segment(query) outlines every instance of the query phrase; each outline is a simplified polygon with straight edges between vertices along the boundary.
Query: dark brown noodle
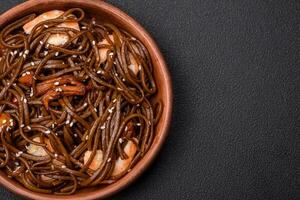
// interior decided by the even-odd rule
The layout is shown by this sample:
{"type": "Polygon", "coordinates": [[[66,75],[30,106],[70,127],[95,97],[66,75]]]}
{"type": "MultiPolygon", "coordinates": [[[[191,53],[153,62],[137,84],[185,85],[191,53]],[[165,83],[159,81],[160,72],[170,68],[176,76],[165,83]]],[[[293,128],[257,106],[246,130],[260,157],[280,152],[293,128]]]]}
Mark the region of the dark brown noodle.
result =
{"type": "Polygon", "coordinates": [[[149,149],[155,136],[154,130],[163,110],[162,102],[154,102],[153,97],[156,93],[157,89],[153,75],[153,68],[150,56],[144,45],[138,40],[125,31],[112,24],[96,24],[94,19],[86,20],[84,10],[77,8],[67,10],[61,17],[41,22],[36,25],[28,36],[21,27],[35,18],[35,14],[29,15],[3,28],[0,34],[0,121],[1,129],[0,152],[0,167],[10,177],[15,179],[25,187],[35,192],[59,194],[63,195],[75,193],[78,189],[90,186],[112,184],[130,171],[149,149]],[[69,38],[68,42],[61,46],[50,45],[46,42],[52,34],[66,34],[69,38]],[[113,175],[113,171],[118,159],[125,160],[133,156],[129,165],[119,175],[113,175]],[[92,170],[89,166],[93,161],[99,149],[103,152],[103,160],[96,170],[92,170]],[[78,22],[81,27],[80,31],[71,28],[57,27],[64,22],[78,22]],[[129,143],[136,145],[138,151],[133,155],[127,155],[124,148],[129,143]],[[30,153],[27,149],[33,147],[42,148],[46,154],[37,156],[30,153]],[[139,68],[136,74],[130,69],[131,59],[135,60],[139,68]],[[102,62],[99,50],[107,49],[107,60],[102,62]],[[88,161],[84,163],[84,155],[88,150],[91,154],[88,161]],[[108,43],[100,43],[105,39],[108,43]]]}

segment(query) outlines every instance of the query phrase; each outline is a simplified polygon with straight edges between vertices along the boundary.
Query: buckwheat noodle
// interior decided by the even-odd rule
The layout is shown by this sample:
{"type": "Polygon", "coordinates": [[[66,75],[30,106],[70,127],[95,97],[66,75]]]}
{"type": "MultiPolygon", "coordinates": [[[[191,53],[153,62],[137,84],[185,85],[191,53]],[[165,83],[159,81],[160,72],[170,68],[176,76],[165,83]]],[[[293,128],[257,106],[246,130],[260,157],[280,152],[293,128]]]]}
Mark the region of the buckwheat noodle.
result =
{"type": "Polygon", "coordinates": [[[3,27],[0,36],[0,121],[1,128],[0,147],[0,166],[3,172],[30,190],[41,193],[72,194],[82,188],[98,185],[112,184],[128,173],[149,149],[155,136],[154,130],[163,110],[162,102],[153,99],[158,89],[153,76],[153,67],[149,53],[143,44],[127,32],[112,24],[97,24],[94,19],[86,19],[84,10],[77,8],[66,10],[60,17],[40,22],[34,26],[31,32],[26,34],[22,28],[26,24],[37,17],[34,13],[3,27]],[[52,35],[64,35],[68,40],[62,45],[54,45],[47,42],[52,35]],[[58,25],[63,23],[79,23],[80,30],[58,25]],[[132,155],[128,155],[131,147],[136,149],[132,155]],[[98,159],[96,167],[91,167],[93,162],[98,159]],[[121,162],[121,167],[117,174],[117,166],[121,162]]]}

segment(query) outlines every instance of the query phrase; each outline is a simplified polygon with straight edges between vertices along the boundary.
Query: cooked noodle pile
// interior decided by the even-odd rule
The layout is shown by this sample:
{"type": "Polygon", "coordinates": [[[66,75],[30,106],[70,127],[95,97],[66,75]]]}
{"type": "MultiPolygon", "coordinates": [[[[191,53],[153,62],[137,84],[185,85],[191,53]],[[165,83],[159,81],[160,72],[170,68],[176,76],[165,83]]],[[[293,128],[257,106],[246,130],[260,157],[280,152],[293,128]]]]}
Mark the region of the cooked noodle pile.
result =
{"type": "Polygon", "coordinates": [[[86,19],[83,9],[74,8],[66,11],[53,10],[37,16],[33,14],[16,21],[2,28],[0,39],[0,127],[1,132],[0,147],[0,167],[8,176],[15,179],[30,190],[43,193],[72,194],[81,188],[99,185],[111,184],[127,174],[149,149],[154,139],[154,128],[160,117],[163,107],[161,101],[154,101],[153,97],[156,93],[157,89],[153,75],[153,67],[149,53],[142,43],[127,32],[111,24],[98,24],[92,19],[86,19]]]}

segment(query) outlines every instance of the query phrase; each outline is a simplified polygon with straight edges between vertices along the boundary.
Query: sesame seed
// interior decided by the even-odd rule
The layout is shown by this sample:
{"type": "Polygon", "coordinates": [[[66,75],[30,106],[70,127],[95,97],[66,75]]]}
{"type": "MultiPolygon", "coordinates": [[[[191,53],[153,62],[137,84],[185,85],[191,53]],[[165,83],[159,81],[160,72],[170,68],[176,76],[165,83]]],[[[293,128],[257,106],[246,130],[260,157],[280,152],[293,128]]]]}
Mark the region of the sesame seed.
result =
{"type": "Polygon", "coordinates": [[[49,28],[49,26],[48,25],[44,25],[45,28],[49,28]]]}
{"type": "Polygon", "coordinates": [[[54,85],[58,86],[60,83],[61,82],[55,82],[54,85]]]}
{"type": "Polygon", "coordinates": [[[123,139],[121,138],[119,138],[119,143],[122,144],[123,143],[123,139]]]}
{"type": "Polygon", "coordinates": [[[23,102],[26,103],[27,103],[27,99],[25,97],[23,102]]]}
{"type": "Polygon", "coordinates": [[[22,77],[26,75],[26,73],[24,73],[23,72],[22,77]]]}
{"type": "Polygon", "coordinates": [[[13,119],[8,120],[11,122],[13,122],[13,119]]]}
{"type": "Polygon", "coordinates": [[[23,54],[23,52],[20,52],[19,54],[20,58],[23,54]]]}
{"type": "Polygon", "coordinates": [[[45,43],[42,41],[38,42],[42,45],[45,43]]]}
{"type": "Polygon", "coordinates": [[[127,172],[129,173],[131,170],[132,169],[128,169],[127,172]]]}
{"type": "Polygon", "coordinates": [[[70,127],[73,127],[74,123],[73,120],[70,124],[70,127]]]}
{"type": "Polygon", "coordinates": [[[105,129],[105,128],[105,124],[100,127],[102,131],[103,130],[105,129]]]}
{"type": "Polygon", "coordinates": [[[101,74],[102,72],[103,71],[99,70],[98,69],[97,74],[101,74]]]}
{"type": "Polygon", "coordinates": [[[48,42],[47,45],[44,47],[48,49],[50,46],[50,44],[48,42]]]}
{"type": "Polygon", "coordinates": [[[110,54],[109,52],[109,56],[113,56],[114,54],[112,51],[110,54]]]}
{"type": "Polygon", "coordinates": [[[140,104],[135,105],[138,107],[140,107],[140,104]]]}
{"type": "Polygon", "coordinates": [[[31,130],[33,129],[29,126],[27,126],[28,131],[29,130],[31,130]]]}
{"type": "Polygon", "coordinates": [[[78,135],[76,134],[74,134],[74,136],[76,139],[78,135]]]}
{"type": "Polygon", "coordinates": [[[118,100],[116,99],[114,99],[113,102],[114,103],[118,100]]]}
{"type": "Polygon", "coordinates": [[[26,58],[26,54],[23,54],[23,58],[26,58]]]}
{"type": "Polygon", "coordinates": [[[119,74],[115,73],[115,76],[118,77],[118,75],[119,74]]]}
{"type": "Polygon", "coordinates": [[[108,158],[107,162],[111,162],[111,158],[108,158]]]}
{"type": "Polygon", "coordinates": [[[57,52],[56,51],[55,56],[59,56],[59,52],[57,52]]]}
{"type": "Polygon", "coordinates": [[[46,136],[47,135],[51,133],[51,132],[52,131],[48,130],[46,131],[45,132],[46,136]]]}
{"type": "Polygon", "coordinates": [[[83,31],[84,30],[88,28],[86,26],[82,26],[83,31]]]}
{"type": "Polygon", "coordinates": [[[128,67],[132,69],[136,68],[135,67],[135,65],[134,64],[130,64],[128,67]]]}
{"type": "Polygon", "coordinates": [[[136,126],[141,126],[141,123],[136,123],[136,126]]]}
{"type": "Polygon", "coordinates": [[[124,82],[127,80],[124,78],[121,80],[124,82]]]}
{"type": "Polygon", "coordinates": [[[34,66],[35,65],[34,62],[31,62],[31,65],[34,66]]]}
{"type": "Polygon", "coordinates": [[[55,153],[54,155],[56,159],[58,156],[59,155],[55,153]]]}
{"type": "Polygon", "coordinates": [[[38,80],[37,79],[34,75],[33,78],[34,80],[38,80]]]}
{"type": "Polygon", "coordinates": [[[13,53],[13,55],[16,55],[18,52],[16,49],[13,53]]]}
{"type": "Polygon", "coordinates": [[[70,124],[70,121],[68,120],[67,119],[66,124],[70,124]]]}
{"type": "Polygon", "coordinates": [[[67,167],[64,165],[62,165],[61,168],[64,169],[67,167]]]}
{"type": "Polygon", "coordinates": [[[77,55],[72,55],[73,58],[77,58],[77,55]]]}
{"type": "Polygon", "coordinates": [[[93,20],[92,23],[94,26],[96,23],[96,21],[93,20]]]}
{"type": "Polygon", "coordinates": [[[118,87],[117,90],[122,91],[123,91],[123,89],[118,87]]]}
{"type": "Polygon", "coordinates": [[[19,163],[19,162],[16,161],[15,164],[17,166],[21,165],[19,163]]]}
{"type": "Polygon", "coordinates": [[[125,128],[125,131],[129,130],[128,129],[127,125],[125,128]]]}
{"type": "Polygon", "coordinates": [[[24,54],[28,55],[29,54],[29,50],[25,50],[24,54]]]}
{"type": "Polygon", "coordinates": [[[10,52],[11,56],[14,56],[14,52],[10,52]]]}
{"type": "Polygon", "coordinates": [[[140,64],[139,66],[139,71],[143,70],[142,69],[142,66],[140,64]]]}
{"type": "Polygon", "coordinates": [[[88,140],[89,138],[88,134],[85,139],[88,140]]]}
{"type": "Polygon", "coordinates": [[[5,118],[2,122],[3,124],[7,122],[7,120],[5,118]]]}
{"type": "Polygon", "coordinates": [[[13,86],[16,86],[16,83],[13,83],[13,86]]]}
{"type": "Polygon", "coordinates": [[[62,92],[63,91],[62,88],[56,88],[55,91],[58,92],[62,92]]]}
{"type": "Polygon", "coordinates": [[[108,109],[108,112],[111,113],[114,111],[112,109],[108,109]]]}
{"type": "Polygon", "coordinates": [[[97,108],[94,108],[94,111],[97,112],[97,108]]]}
{"type": "Polygon", "coordinates": [[[24,152],[20,151],[16,153],[16,157],[20,157],[23,153],[24,152]]]}
{"type": "Polygon", "coordinates": [[[92,44],[94,47],[96,44],[96,43],[93,39],[92,44]]]}
{"type": "Polygon", "coordinates": [[[32,73],[28,71],[25,73],[29,75],[32,73]]]}
{"type": "Polygon", "coordinates": [[[22,128],[26,126],[23,124],[20,125],[21,129],[22,128]]]}
{"type": "Polygon", "coordinates": [[[45,51],[44,54],[44,56],[48,55],[48,51],[45,51]]]}
{"type": "Polygon", "coordinates": [[[83,106],[85,107],[89,104],[85,102],[83,106]]]}
{"type": "Polygon", "coordinates": [[[55,124],[52,124],[51,127],[54,128],[55,128],[55,124]]]}
{"type": "Polygon", "coordinates": [[[135,37],[131,37],[131,40],[136,41],[137,39],[135,37]]]}

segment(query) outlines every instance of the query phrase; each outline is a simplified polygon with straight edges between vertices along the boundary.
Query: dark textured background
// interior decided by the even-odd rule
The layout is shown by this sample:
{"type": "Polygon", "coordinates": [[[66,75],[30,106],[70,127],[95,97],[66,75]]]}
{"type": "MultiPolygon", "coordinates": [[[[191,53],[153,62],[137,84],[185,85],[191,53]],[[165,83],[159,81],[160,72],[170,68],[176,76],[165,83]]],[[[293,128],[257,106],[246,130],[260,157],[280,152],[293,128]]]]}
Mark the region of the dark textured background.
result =
{"type": "MultiPolygon", "coordinates": [[[[192,0],[110,0],[111,3],[123,9],[145,26],[157,41],[168,63],[174,85],[174,114],[169,137],[158,158],[147,172],[136,183],[110,199],[116,200],[165,199],[179,200],[186,199],[278,199],[283,200],[300,199],[300,103],[300,90],[299,45],[299,11],[299,1],[238,0],[234,1],[192,0]]],[[[0,0],[0,13],[23,1],[21,0],[0,0]]],[[[1,199],[20,199],[1,188],[1,199]]]]}

